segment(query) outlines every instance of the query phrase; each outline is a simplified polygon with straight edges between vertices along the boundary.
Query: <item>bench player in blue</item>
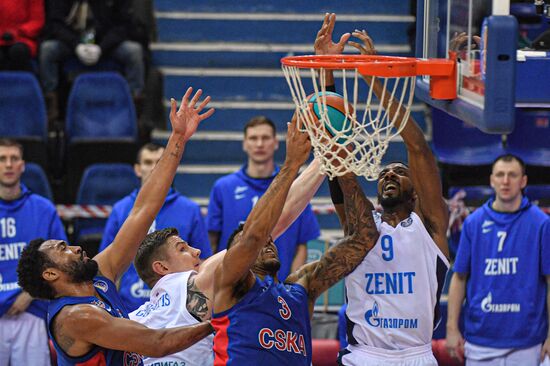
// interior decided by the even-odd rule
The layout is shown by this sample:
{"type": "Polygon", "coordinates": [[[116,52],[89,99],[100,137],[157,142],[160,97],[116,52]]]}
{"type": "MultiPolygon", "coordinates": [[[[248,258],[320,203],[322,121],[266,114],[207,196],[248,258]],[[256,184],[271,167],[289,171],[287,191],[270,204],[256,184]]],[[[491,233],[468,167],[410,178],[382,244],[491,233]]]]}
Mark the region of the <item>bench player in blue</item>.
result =
{"type": "Polygon", "coordinates": [[[176,102],[172,99],[172,108],[170,116],[172,131],[164,153],[138,195],[132,211],[111,245],[92,259],[88,258],[79,246],[68,246],[65,241],[36,239],[23,251],[18,267],[19,285],[33,297],[52,300],[48,310],[48,330],[57,352],[59,365],[134,366],[142,365],[141,354],[157,356],[173,353],[190,346],[211,333],[212,329],[208,321],[193,326],[154,330],[128,319],[127,313],[116,290],[115,284],[134,258],[137,250],[163,203],[172,182],[187,142],[196,130],[199,123],[210,116],[214,110],[199,114],[208,104],[210,96],[197,105],[202,92],[200,88],[191,100],[192,87],[183,96],[181,107],[176,112],[176,102]]]}
{"type": "Polygon", "coordinates": [[[280,264],[276,248],[270,235],[280,216],[291,184],[309,154],[310,144],[306,134],[297,130],[295,116],[288,128],[287,141],[287,153],[285,163],[265,194],[261,197],[244,224],[231,236],[229,248],[222,262],[216,269],[212,324],[216,331],[214,342],[215,365],[278,365],[309,366],[311,362],[311,339],[310,318],[316,298],[352,270],[370,250],[378,237],[372,214],[373,206],[366,198],[352,174],[339,178],[343,193],[348,225],[344,225],[346,237],[325,253],[319,261],[308,264],[288,276],[284,284],[278,281],[277,274],[280,264]]]}
{"type": "Polygon", "coordinates": [[[467,365],[538,365],[544,343],[543,354],[550,351],[550,337],[548,333],[547,288],[550,278],[549,235],[541,230],[549,217],[523,195],[522,190],[526,187],[527,179],[524,162],[517,156],[508,154],[498,157],[493,163],[490,183],[496,195],[466,218],[463,226],[449,291],[447,330],[447,348],[451,356],[461,360],[464,352],[467,365]],[[465,297],[464,315],[465,326],[463,339],[458,327],[458,321],[465,297]]]}

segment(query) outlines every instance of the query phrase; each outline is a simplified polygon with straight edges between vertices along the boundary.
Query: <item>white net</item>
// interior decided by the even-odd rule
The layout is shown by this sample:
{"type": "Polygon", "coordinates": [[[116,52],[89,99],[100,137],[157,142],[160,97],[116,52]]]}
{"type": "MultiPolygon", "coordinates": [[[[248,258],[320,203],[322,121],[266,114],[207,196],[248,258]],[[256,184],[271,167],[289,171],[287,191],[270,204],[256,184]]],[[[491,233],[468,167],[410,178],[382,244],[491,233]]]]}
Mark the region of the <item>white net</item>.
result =
{"type": "Polygon", "coordinates": [[[345,120],[336,124],[330,123],[325,84],[325,68],[312,68],[300,71],[299,67],[283,65],[282,69],[290,88],[293,100],[297,107],[300,127],[308,132],[316,157],[322,162],[322,170],[330,177],[341,176],[349,172],[364,176],[368,180],[376,180],[379,174],[382,158],[388,147],[389,142],[404,128],[409,116],[414,94],[415,76],[395,77],[382,77],[368,76],[364,79],[357,69],[342,69],[334,73],[335,80],[342,80],[337,84],[344,100],[345,120]],[[305,80],[311,77],[311,85],[307,92],[302,81],[302,75],[305,80]],[[311,93],[317,96],[313,102],[308,102],[311,93]],[[317,115],[313,110],[311,103],[316,103],[317,115]]]}

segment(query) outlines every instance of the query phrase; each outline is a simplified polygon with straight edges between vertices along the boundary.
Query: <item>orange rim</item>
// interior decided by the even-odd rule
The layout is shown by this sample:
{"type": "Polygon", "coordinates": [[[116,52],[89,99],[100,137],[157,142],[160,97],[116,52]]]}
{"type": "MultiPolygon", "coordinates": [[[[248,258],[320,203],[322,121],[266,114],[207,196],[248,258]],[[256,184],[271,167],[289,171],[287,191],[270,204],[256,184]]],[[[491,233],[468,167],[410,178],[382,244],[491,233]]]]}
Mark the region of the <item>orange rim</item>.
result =
{"type": "Polygon", "coordinates": [[[369,76],[392,77],[410,77],[422,75],[452,76],[455,67],[456,61],[451,59],[431,59],[423,60],[410,57],[382,56],[376,55],[308,55],[304,56],[289,56],[281,59],[282,64],[290,67],[319,69],[321,68],[334,70],[343,69],[357,69],[361,75],[369,76]]]}

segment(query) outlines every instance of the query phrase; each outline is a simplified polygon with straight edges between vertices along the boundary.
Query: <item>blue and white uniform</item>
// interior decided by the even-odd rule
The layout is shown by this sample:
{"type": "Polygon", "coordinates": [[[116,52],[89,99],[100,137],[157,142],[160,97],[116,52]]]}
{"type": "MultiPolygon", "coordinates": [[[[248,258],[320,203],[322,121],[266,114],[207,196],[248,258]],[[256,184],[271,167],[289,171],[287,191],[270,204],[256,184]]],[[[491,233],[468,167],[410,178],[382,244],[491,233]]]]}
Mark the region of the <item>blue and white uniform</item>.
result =
{"type": "MultiPolygon", "coordinates": [[[[152,329],[157,329],[170,328],[197,324],[200,322],[187,311],[187,296],[188,278],[196,272],[188,271],[165,275],[154,285],[151,291],[151,299],[129,315],[131,319],[136,321],[152,329]]],[[[213,346],[213,335],[209,335],[192,346],[182,351],[160,358],[152,358],[148,357],[144,358],[144,366],[180,365],[193,366],[212,366],[214,361],[213,346]]]]}
{"type": "Polygon", "coordinates": [[[308,294],[303,286],[296,284],[284,284],[277,282],[270,276],[266,276],[263,281],[257,278],[254,285],[246,295],[236,304],[231,308],[222,312],[213,314],[212,325],[216,332],[214,340],[215,366],[249,365],[274,366],[288,365],[297,366],[311,366],[311,331],[308,304],[308,294]]]}
{"type": "Polygon", "coordinates": [[[439,321],[438,305],[446,273],[449,267],[448,260],[431,238],[419,216],[413,211],[410,216],[394,227],[382,221],[380,214],[375,214],[375,220],[380,236],[376,244],[355,270],[345,278],[346,293],[348,306],[346,311],[349,346],[340,353],[340,362],[344,365],[379,365],[390,364],[395,361],[401,364],[437,365],[431,350],[432,331],[439,321]]]}
{"type": "Polygon", "coordinates": [[[77,297],[68,296],[57,299],[51,301],[48,307],[48,332],[56,350],[57,354],[57,361],[59,366],[142,366],[142,356],[135,353],[108,349],[96,345],[92,350],[85,355],[80,357],[72,357],[66,354],[60,346],[58,345],[52,332],[53,321],[56,315],[61,311],[63,307],[78,304],[89,304],[97,306],[108,312],[112,316],[118,318],[128,318],[125,308],[117,292],[116,287],[113,282],[106,278],[101,276],[96,276],[93,281],[96,291],[100,297],[91,296],[77,297]]]}
{"type": "MultiPolygon", "coordinates": [[[[183,196],[171,188],[166,198],[164,204],[148,232],[171,227],[175,227],[178,231],[181,238],[185,240],[193,247],[201,250],[200,258],[205,259],[212,254],[204,221],[198,204],[183,196]]],[[[127,309],[131,312],[150,299],[150,289],[139,277],[132,263],[129,268],[120,279],[119,292],[121,298],[127,309]]],[[[129,195],[120,200],[115,204],[106,224],[100,247],[100,252],[111,244],[133,207],[139,190],[135,190],[129,195]]]]}
{"type": "MultiPolygon", "coordinates": [[[[218,252],[227,248],[227,241],[239,224],[244,222],[260,197],[264,194],[278,172],[280,168],[276,167],[272,177],[262,179],[249,177],[246,173],[247,165],[244,165],[236,172],[218,179],[214,185],[211,192],[208,210],[207,223],[208,231],[220,232],[218,252]]],[[[319,224],[309,204],[301,214],[287,230],[275,241],[278,251],[281,267],[278,273],[278,278],[283,282],[289,274],[298,244],[306,244],[310,240],[316,239],[320,234],[319,224]]]]}
{"type": "Polygon", "coordinates": [[[25,185],[21,184],[21,197],[11,201],[0,200],[0,365],[5,365],[9,363],[11,354],[11,364],[49,365],[48,354],[47,334],[45,324],[47,301],[33,300],[24,314],[10,317],[5,315],[22,291],[17,282],[17,266],[22,251],[31,240],[38,238],[68,240],[61,221],[58,216],[54,205],[47,199],[29,191],[25,185]]]}
{"type": "Polygon", "coordinates": [[[548,326],[546,308],[546,284],[544,275],[550,274],[550,261],[542,252],[544,247],[548,248],[549,236],[543,236],[542,226],[549,218],[539,209],[529,203],[528,199],[524,197],[517,212],[498,212],[492,209],[493,198],[466,218],[463,227],[454,268],[455,272],[469,275],[466,290],[465,321],[465,341],[473,347],[466,347],[466,358],[478,359],[488,354],[476,345],[502,351],[492,352],[492,357],[502,356],[514,349],[531,347],[542,343],[546,338],[548,326]]]}

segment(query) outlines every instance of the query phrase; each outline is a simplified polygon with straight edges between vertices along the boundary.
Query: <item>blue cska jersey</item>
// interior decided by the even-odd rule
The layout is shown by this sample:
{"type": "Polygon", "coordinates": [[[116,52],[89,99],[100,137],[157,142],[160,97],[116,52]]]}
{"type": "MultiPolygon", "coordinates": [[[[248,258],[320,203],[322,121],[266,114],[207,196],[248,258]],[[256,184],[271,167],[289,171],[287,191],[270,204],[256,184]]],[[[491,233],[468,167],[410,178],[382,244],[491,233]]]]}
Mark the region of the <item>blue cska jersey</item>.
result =
{"type": "Polygon", "coordinates": [[[283,284],[274,281],[272,277],[267,276],[264,280],[257,278],[255,284],[245,296],[231,308],[221,313],[213,314],[212,325],[216,331],[214,340],[215,366],[259,365],[264,366],[278,366],[282,365],[305,366],[311,366],[311,331],[308,304],[308,295],[304,287],[296,284],[283,284]]]}
{"type": "Polygon", "coordinates": [[[542,256],[543,240],[549,240],[541,235],[542,225],[549,219],[538,207],[532,206],[524,196],[520,208],[515,212],[498,212],[492,209],[493,198],[466,218],[464,223],[454,267],[455,272],[469,274],[466,290],[465,319],[465,339],[474,344],[487,347],[502,348],[527,348],[543,342],[547,334],[546,295],[546,284],[544,275],[550,270],[548,257],[542,256]]]}
{"type": "Polygon", "coordinates": [[[64,297],[57,299],[51,301],[48,308],[48,331],[50,339],[52,340],[57,353],[57,361],[59,366],[143,366],[141,355],[131,352],[118,351],[96,346],[87,354],[81,357],[72,357],[66,354],[57,343],[51,332],[52,326],[52,321],[63,307],[78,304],[90,304],[98,306],[108,312],[111,316],[119,318],[129,318],[126,310],[117,292],[114,283],[105,277],[97,276],[93,280],[95,289],[100,296],[99,298],[93,296],[81,297],[64,297]]]}

